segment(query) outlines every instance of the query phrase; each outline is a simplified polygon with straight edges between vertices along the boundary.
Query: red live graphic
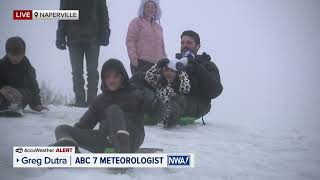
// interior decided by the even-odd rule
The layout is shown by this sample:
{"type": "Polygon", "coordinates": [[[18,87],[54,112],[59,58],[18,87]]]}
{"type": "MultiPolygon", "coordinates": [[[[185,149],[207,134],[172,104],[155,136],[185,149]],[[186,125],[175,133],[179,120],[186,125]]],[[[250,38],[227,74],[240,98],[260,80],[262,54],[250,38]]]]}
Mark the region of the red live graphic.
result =
{"type": "Polygon", "coordinates": [[[32,10],[13,10],[13,19],[16,20],[32,20],[32,10]]]}

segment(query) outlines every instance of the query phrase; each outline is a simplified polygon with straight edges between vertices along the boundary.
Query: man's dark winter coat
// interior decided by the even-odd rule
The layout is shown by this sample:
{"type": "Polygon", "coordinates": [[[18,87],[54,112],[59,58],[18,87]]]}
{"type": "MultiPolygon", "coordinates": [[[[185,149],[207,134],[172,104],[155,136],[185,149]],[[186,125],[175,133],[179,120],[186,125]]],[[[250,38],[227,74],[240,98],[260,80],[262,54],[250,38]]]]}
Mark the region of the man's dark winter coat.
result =
{"type": "Polygon", "coordinates": [[[197,55],[192,63],[189,62],[186,68],[186,70],[189,76],[189,78],[191,82],[191,90],[189,94],[200,99],[206,100],[209,102],[213,99],[217,97],[222,93],[223,89],[223,87],[220,80],[220,76],[219,71],[216,65],[211,61],[211,57],[205,53],[201,54],[203,55],[197,55]]]}
{"type": "Polygon", "coordinates": [[[38,83],[36,79],[36,74],[35,70],[30,63],[27,57],[23,57],[25,58],[18,64],[12,64],[7,56],[4,57],[4,58],[0,60],[0,89],[5,86],[9,86],[18,89],[18,90],[23,96],[23,106],[26,106],[28,104],[32,107],[39,105],[41,105],[40,91],[38,83]]]}
{"type": "MultiPolygon", "coordinates": [[[[132,144],[132,146],[137,146],[141,144],[144,138],[144,125],[143,120],[144,116],[143,105],[143,95],[141,91],[130,84],[128,75],[122,63],[117,60],[113,59],[108,61],[102,66],[101,76],[102,82],[101,89],[103,93],[97,96],[93,103],[89,108],[89,109],[75,126],[84,129],[93,129],[97,123],[102,121],[103,119],[107,118],[104,112],[106,108],[112,105],[118,105],[122,110],[125,114],[125,117],[127,121],[127,129],[130,134],[130,141],[132,144]],[[123,87],[115,92],[110,92],[106,86],[103,81],[105,72],[111,69],[118,71],[122,74],[123,80],[123,87]]],[[[106,134],[111,134],[111,132],[106,132],[106,134]]],[[[138,147],[134,147],[135,150],[138,147]]]]}
{"type": "Polygon", "coordinates": [[[83,43],[96,44],[103,45],[108,45],[108,40],[110,35],[108,10],[106,4],[106,0],[60,0],[60,10],[79,10],[79,21],[64,21],[60,20],[58,24],[57,37],[57,41],[65,42],[65,37],[68,45],[83,43]]]}

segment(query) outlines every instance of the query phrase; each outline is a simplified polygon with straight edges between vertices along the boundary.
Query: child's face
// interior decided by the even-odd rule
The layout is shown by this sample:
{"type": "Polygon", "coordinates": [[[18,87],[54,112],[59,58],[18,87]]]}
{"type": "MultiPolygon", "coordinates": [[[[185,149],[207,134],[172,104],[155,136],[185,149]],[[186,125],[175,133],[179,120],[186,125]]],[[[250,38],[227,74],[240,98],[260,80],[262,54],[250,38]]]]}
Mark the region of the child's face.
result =
{"type": "Polygon", "coordinates": [[[13,64],[19,64],[23,59],[25,55],[23,54],[18,55],[14,55],[9,53],[10,54],[7,54],[8,57],[10,62],[13,64]]]}
{"type": "Polygon", "coordinates": [[[116,91],[120,89],[122,85],[122,76],[119,72],[113,71],[108,71],[105,73],[104,82],[107,87],[109,91],[116,91]]]}
{"type": "Polygon", "coordinates": [[[177,72],[167,67],[164,67],[163,69],[163,73],[166,79],[171,82],[175,80],[177,76],[177,72]]]}

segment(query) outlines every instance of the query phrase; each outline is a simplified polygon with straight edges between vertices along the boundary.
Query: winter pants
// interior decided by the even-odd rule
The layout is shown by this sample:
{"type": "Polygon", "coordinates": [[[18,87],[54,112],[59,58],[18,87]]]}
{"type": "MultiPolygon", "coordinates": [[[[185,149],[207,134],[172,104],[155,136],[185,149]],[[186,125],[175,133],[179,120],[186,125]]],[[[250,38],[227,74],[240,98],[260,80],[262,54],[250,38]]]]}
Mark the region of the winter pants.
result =
{"type": "Polygon", "coordinates": [[[15,104],[20,106],[22,108],[26,107],[27,105],[31,103],[32,99],[32,94],[30,90],[24,89],[17,89],[9,86],[5,86],[0,89],[0,98],[2,103],[1,104],[2,110],[4,107],[8,107],[11,104],[15,104]]]}
{"type": "Polygon", "coordinates": [[[193,96],[187,95],[179,95],[173,100],[176,102],[182,107],[182,116],[185,116],[197,118],[197,119],[202,117],[204,116],[210,111],[211,107],[210,101],[204,100],[193,96]]]}
{"type": "MultiPolygon", "coordinates": [[[[55,131],[56,140],[71,139],[75,141],[78,146],[83,148],[91,152],[96,153],[103,153],[106,148],[110,147],[114,147],[114,144],[109,140],[114,136],[115,136],[118,130],[126,130],[128,129],[127,125],[127,121],[124,113],[118,105],[112,105],[107,108],[105,112],[106,114],[105,119],[100,122],[99,130],[87,129],[82,129],[66,125],[62,125],[57,127],[55,131]]],[[[131,144],[132,150],[134,151],[138,149],[141,145],[144,139],[134,142],[142,142],[139,144],[131,144]]]]}
{"type": "Polygon", "coordinates": [[[202,117],[208,113],[210,111],[211,107],[210,101],[203,100],[192,96],[186,95],[178,95],[172,99],[168,104],[165,104],[158,100],[154,109],[153,112],[159,119],[160,120],[165,116],[170,115],[170,117],[168,120],[168,124],[169,126],[177,124],[182,117],[186,117],[191,118],[198,119],[202,117]],[[170,109],[170,114],[166,114],[166,108],[169,107],[170,109]]]}
{"type": "Polygon", "coordinates": [[[73,85],[73,89],[75,94],[76,99],[76,103],[81,104],[85,104],[86,100],[86,95],[84,87],[85,81],[83,75],[84,74],[83,69],[84,64],[83,61],[85,55],[87,70],[87,83],[88,81],[87,88],[88,89],[87,96],[87,101],[89,105],[97,94],[98,88],[99,77],[99,73],[97,69],[98,67],[98,60],[99,56],[100,46],[96,44],[73,44],[69,46],[69,52],[72,70],[73,85]]]}
{"type": "Polygon", "coordinates": [[[139,59],[138,62],[138,66],[136,67],[131,64],[130,63],[130,67],[132,75],[136,74],[138,72],[142,72],[146,73],[154,64],[155,63],[151,63],[145,60],[143,60],[139,59]]]}

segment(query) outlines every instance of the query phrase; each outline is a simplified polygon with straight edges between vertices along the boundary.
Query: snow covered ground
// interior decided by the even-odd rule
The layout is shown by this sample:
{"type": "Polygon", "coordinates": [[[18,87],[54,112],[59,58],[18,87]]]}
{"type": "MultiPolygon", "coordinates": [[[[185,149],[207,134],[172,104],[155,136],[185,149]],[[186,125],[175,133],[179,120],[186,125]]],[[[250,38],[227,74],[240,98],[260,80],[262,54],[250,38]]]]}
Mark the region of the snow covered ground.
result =
{"type": "Polygon", "coordinates": [[[183,127],[179,127],[169,130],[164,130],[158,127],[146,127],[146,138],[143,147],[159,147],[164,148],[166,152],[191,152],[195,153],[195,169],[131,169],[125,174],[115,174],[105,169],[16,169],[12,168],[12,146],[38,146],[47,145],[54,142],[54,128],[60,124],[72,124],[76,122],[85,110],[60,106],[50,106],[51,111],[43,113],[33,113],[29,111],[25,114],[25,118],[14,119],[4,118],[0,118],[0,175],[2,180],[21,179],[44,180],[57,179],[73,179],[77,180],[88,179],[157,179],[194,179],[201,180],[224,179],[228,180],[235,179],[253,179],[251,180],[264,179],[269,180],[282,179],[295,180],[320,179],[320,138],[309,133],[300,131],[296,128],[282,128],[281,130],[273,128],[261,128],[260,126],[237,123],[233,120],[217,120],[211,119],[212,113],[207,116],[207,125],[203,126],[200,121],[193,125],[183,127]]]}

